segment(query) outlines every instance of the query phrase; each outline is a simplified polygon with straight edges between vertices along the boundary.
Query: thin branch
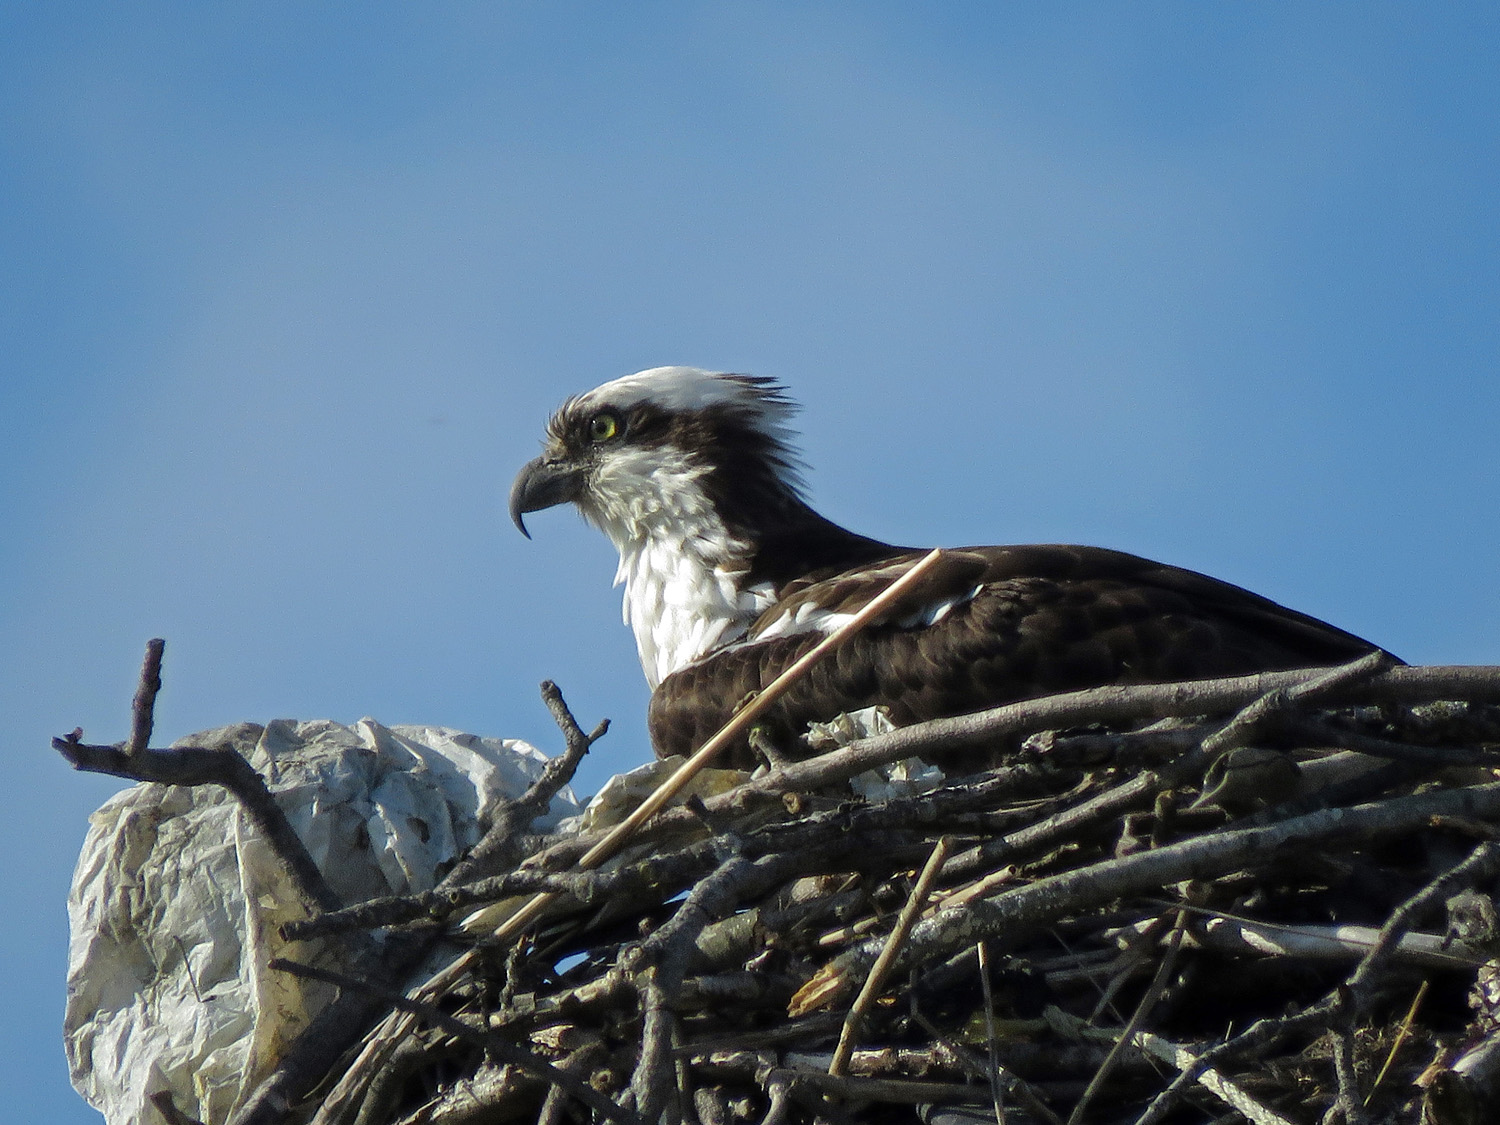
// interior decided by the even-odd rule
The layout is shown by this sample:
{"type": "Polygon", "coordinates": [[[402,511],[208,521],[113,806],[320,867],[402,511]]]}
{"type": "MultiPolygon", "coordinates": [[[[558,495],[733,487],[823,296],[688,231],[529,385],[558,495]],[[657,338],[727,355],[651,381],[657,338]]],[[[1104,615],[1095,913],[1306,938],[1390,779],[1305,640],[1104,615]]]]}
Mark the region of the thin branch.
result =
{"type": "MultiPolygon", "coordinates": [[[[622,847],[644,823],[662,809],[716,754],[740,735],[820,659],[840,646],[912,589],[944,558],[936,549],[916,564],[849,621],[799,659],[737,713],[627,817],[577,860],[577,867],[586,870],[598,867],[622,847]]],[[[354,1077],[372,1067],[410,1031],[411,1020],[391,1016],[367,1038],[366,1044],[334,1094],[344,1094],[358,1079],[354,1077]]],[[[542,915],[558,896],[545,892],[533,897],[499,926],[487,944],[501,944],[516,936],[542,915]]],[[[436,998],[472,971],[481,953],[473,949],[453,961],[413,992],[413,996],[424,999],[436,998]]],[[[690,810],[682,810],[687,817],[694,817],[690,810]]]]}
{"type": "Polygon", "coordinates": [[[540,775],[521,796],[502,803],[485,835],[439,884],[435,891],[440,894],[489,874],[511,868],[523,858],[524,834],[534,820],[548,811],[555,795],[571,781],[584,756],[609,729],[609,719],[602,720],[591,733],[584,734],[569,710],[557,685],[549,680],[541,683],[542,697],[564,737],[565,749],[562,754],[548,760],[540,775]]]}
{"type": "MultiPolygon", "coordinates": [[[[1226,830],[1095,864],[955,908],[945,908],[915,928],[908,948],[912,961],[940,960],[983,939],[1004,937],[1010,940],[1048,920],[1185,880],[1211,878],[1247,865],[1263,864],[1282,849],[1325,841],[1410,830],[1434,816],[1455,815],[1486,819],[1500,818],[1500,783],[1463,789],[1430,792],[1344,809],[1329,809],[1264,827],[1226,830]]],[[[839,956],[816,975],[813,982],[827,989],[825,1004],[863,977],[879,953],[879,943],[867,942],[839,956]]]]}
{"type": "MultiPolygon", "coordinates": [[[[1497,858],[1494,843],[1488,842],[1475,849],[1471,855],[1405,901],[1388,919],[1377,939],[1346,982],[1318,1002],[1293,1015],[1258,1020],[1240,1034],[1202,1053],[1193,1069],[1185,1070],[1153,1099],[1135,1125],[1155,1125],[1174,1107],[1201,1069],[1260,1050],[1282,1038],[1310,1028],[1323,1028],[1347,1014],[1360,1012],[1375,981],[1398,947],[1400,941],[1420,914],[1453,893],[1493,873],[1497,858]]],[[[1353,1064],[1346,1044],[1334,1046],[1342,1097],[1353,1098],[1353,1064]]],[[[1480,789],[1452,791],[1445,795],[1460,796],[1480,789]]],[[[1362,1107],[1355,1102],[1354,1116],[1362,1118],[1362,1107]]],[[[1486,812],[1492,820],[1500,810],[1486,812]]],[[[1496,785],[1478,788],[1493,792],[1496,785]]],[[[1345,1039],[1346,1028],[1337,1037],[1345,1039]]],[[[1420,799],[1409,796],[1404,802],[1420,799]]],[[[1445,794],[1423,794],[1427,797],[1445,794]]]]}
{"type": "Polygon", "coordinates": [[[131,737],[125,748],[126,754],[132,757],[145,750],[149,743],[154,724],[154,708],[156,697],[162,686],[160,673],[166,640],[154,637],[147,644],[137,690],[132,703],[133,720],[131,737]]]}
{"type": "MultiPolygon", "coordinates": [[[[1272,692],[1296,687],[1330,674],[1328,668],[1322,667],[1180,683],[1101,687],[1051,695],[957,717],[930,720],[853,742],[838,752],[792,764],[738,790],[705,801],[711,811],[741,806],[730,798],[751,799],[762,794],[817,790],[894,761],[940,752],[946,755],[993,747],[998,740],[1043,730],[1055,730],[1098,724],[1121,724],[1176,717],[1222,714],[1244,708],[1272,692]]],[[[1328,690],[1319,701],[1329,706],[1357,703],[1419,703],[1450,698],[1500,704],[1500,666],[1401,666],[1328,690]]]]}
{"type": "Polygon", "coordinates": [[[1334,1106],[1344,1125],[1366,1125],[1367,1119],[1364,1109],[1364,1100],[1360,1095],[1355,1053],[1354,1028],[1350,1025],[1337,1030],[1334,1035],[1332,1049],[1337,1090],[1334,1106]]]}
{"type": "Polygon", "coordinates": [[[617,1105],[580,1078],[494,1033],[475,1027],[428,1004],[410,999],[399,991],[375,982],[277,957],[270,962],[270,968],[333,985],[341,989],[366,993],[399,1010],[414,1016],[449,1034],[479,1046],[495,1060],[515,1067],[564,1090],[596,1112],[627,1125],[643,1125],[640,1116],[617,1105]]]}
{"type": "Polygon", "coordinates": [[[1293,1125],[1290,1121],[1258,1102],[1242,1089],[1205,1064],[1204,1056],[1195,1056],[1185,1048],[1148,1032],[1138,1031],[1132,1036],[1141,1049],[1179,1069],[1182,1076],[1193,1075],[1192,1079],[1243,1115],[1253,1125],[1293,1125]]]}
{"type": "Polygon", "coordinates": [[[1387,918],[1373,946],[1361,961],[1348,982],[1354,1019],[1363,1014],[1369,1002],[1374,983],[1398,948],[1402,938],[1422,915],[1459,892],[1500,873],[1500,841],[1487,841],[1474,848],[1470,855],[1406,900],[1387,918]]]}
{"type": "Polygon", "coordinates": [[[1179,909],[1169,937],[1167,951],[1158,964],[1154,977],[1142,995],[1125,1027],[1083,1092],[1069,1117],[1067,1125],[1081,1125],[1088,1104],[1102,1087],[1127,1044],[1131,1044],[1145,1019],[1161,998],[1176,967],[1184,935],[1187,916],[1186,911],[1179,909]]]}
{"type": "MultiPolygon", "coordinates": [[[[848,621],[787,668],[730,718],[728,722],[655,789],[636,809],[579,859],[578,866],[587,870],[598,866],[619,851],[644,823],[661,810],[726,747],[739,737],[818,662],[847,642],[918,585],[944,558],[943,551],[933,550],[848,621]]],[[[501,943],[528,927],[553,902],[553,896],[542,894],[532,899],[498,928],[492,940],[501,943]]]]}
{"type": "Polygon", "coordinates": [[[976,957],[980,980],[982,1005],[985,1023],[986,1049],[986,1073],[997,1125],[1003,1125],[1004,1117],[1000,1076],[995,1008],[987,942],[980,941],[975,947],[976,957]]]}
{"type": "Polygon", "coordinates": [[[844,1074],[854,1047],[855,1037],[862,1032],[866,1017],[877,998],[943,865],[951,845],[950,839],[945,836],[938,841],[926,863],[869,973],[844,1022],[829,1070],[829,1075],[838,1076],[844,1074]]]}
{"type": "Polygon", "coordinates": [[[676,1075],[672,1050],[672,1015],[667,1006],[666,995],[658,982],[654,971],[647,971],[640,998],[643,1015],[639,1061],[630,1082],[638,1112],[643,1120],[653,1122],[662,1120],[676,1088],[676,1075]]]}
{"type": "Polygon", "coordinates": [[[149,642],[134,700],[131,741],[110,746],[83,744],[81,729],[52,740],[52,746],[77,770],[111,775],[134,781],[186,786],[216,784],[230,791],[286,868],[301,899],[319,912],[338,909],[343,904],[326,880],[263,779],[242,755],[230,748],[176,747],[163,750],[145,746],[154,725],[154,703],[161,686],[161,662],[165,642],[157,639],[149,642]]]}

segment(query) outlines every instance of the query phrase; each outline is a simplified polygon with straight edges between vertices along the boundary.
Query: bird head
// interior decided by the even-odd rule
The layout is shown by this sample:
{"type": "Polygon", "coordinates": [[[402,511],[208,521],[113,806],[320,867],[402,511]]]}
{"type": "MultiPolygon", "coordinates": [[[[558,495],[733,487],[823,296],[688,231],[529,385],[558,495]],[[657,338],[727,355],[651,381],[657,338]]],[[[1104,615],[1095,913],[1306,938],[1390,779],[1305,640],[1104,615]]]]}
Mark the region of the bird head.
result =
{"type": "Polygon", "coordinates": [[[778,384],[769,379],[682,367],[658,367],[621,378],[565,401],[548,423],[543,453],[523,467],[511,488],[509,511],[518,528],[528,536],[524,515],[569,502],[621,547],[664,536],[678,540],[700,534],[706,524],[733,538],[780,508],[800,501],[801,482],[786,423],[794,408],[778,384]]]}

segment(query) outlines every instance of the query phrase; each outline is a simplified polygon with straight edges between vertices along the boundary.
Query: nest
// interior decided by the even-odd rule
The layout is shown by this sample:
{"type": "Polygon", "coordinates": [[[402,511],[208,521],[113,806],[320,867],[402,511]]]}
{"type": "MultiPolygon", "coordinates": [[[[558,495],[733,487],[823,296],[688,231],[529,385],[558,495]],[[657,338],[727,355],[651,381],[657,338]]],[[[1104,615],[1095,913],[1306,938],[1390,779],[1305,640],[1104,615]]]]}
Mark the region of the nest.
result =
{"type": "Polygon", "coordinates": [[[400,1047],[365,1055],[319,1118],[409,1123],[615,1120],[727,1122],[869,1121],[1156,1122],[1487,1121],[1498,1024],[1495,825],[1500,822],[1500,708],[1474,701],[1408,702],[1426,669],[1380,670],[1372,661],[1331,673],[1228,681],[1250,704],[1227,714],[1194,685],[1082,693],[1010,707],[1006,722],[948,721],[871,738],[805,763],[777,762],[763,778],[657,815],[606,869],[574,870],[591,838],[542,838],[512,874],[346,915],[366,926],[405,910],[451,919],[483,902],[532,891],[555,896],[524,941],[475,946],[456,973],[407,1003],[400,1047]],[[864,800],[846,782],[875,762],[905,759],[916,744],[941,772],[864,800]],[[1132,712],[1127,720],[1078,722],[1092,711],[1132,712]]]}
{"type": "Polygon", "coordinates": [[[364,971],[337,972],[284,962],[280,968],[339,984],[343,997],[301,1040],[238,1122],[288,1120],[426,1125],[507,1121],[750,1122],[1061,1122],[1478,1123],[1500,1115],[1500,933],[1494,902],[1500,868],[1500,668],[1386,668],[1377,655],[1344,668],[1072,693],[878,735],[802,762],[773,759],[759,777],[656,813],[605,866],[589,862],[602,833],[526,836],[528,823],[602,729],[585,736],[551,693],[570,752],[434,893],[323,913],[288,930],[360,946],[364,971]],[[394,969],[457,935],[468,947],[446,970],[404,995],[388,988],[394,969]],[[849,782],[896,763],[903,777],[858,797],[849,782]]]}

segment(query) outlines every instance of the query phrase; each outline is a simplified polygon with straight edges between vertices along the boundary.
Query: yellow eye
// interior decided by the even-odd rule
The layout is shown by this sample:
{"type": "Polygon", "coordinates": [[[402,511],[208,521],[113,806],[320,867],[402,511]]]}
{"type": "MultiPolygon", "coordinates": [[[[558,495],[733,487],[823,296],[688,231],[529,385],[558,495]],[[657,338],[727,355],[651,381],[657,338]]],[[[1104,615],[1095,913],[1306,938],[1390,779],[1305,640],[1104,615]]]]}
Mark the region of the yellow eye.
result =
{"type": "Polygon", "coordinates": [[[590,435],[592,440],[596,442],[608,441],[617,435],[619,428],[617,418],[611,413],[601,413],[593,418],[590,425],[590,435]]]}

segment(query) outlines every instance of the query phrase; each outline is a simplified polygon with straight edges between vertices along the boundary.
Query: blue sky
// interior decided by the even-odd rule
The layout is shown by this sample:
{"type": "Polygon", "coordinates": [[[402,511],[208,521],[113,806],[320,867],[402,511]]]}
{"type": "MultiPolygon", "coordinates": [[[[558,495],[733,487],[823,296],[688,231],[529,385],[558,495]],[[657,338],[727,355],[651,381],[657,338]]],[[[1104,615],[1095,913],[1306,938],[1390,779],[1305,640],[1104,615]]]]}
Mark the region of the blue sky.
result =
{"type": "Polygon", "coordinates": [[[98,1120],[68,1087],[60,1044],[68,879],[89,811],[117,786],[67,771],[47,740],[80,724],[92,740],[121,739],[144,641],[168,638],[160,739],[235,721],[289,717],[436,723],[558,746],[535,683],[556,678],[583,721],[615,720],[582,786],[645,758],[644,685],[620,612],[609,547],[568,513],[539,513],[528,544],[504,518],[504,492],[561,397],[640,367],[679,362],[781,377],[800,401],[813,499],[827,515],[861,531],[912,545],[1072,540],[1118,547],[1212,572],[1361,633],[1417,663],[1500,663],[1500,220],[1500,18],[1492,5],[887,4],[92,4],[0,5],[0,700],[10,789],[0,959],[11,1016],[0,1030],[0,1097],[22,1119],[62,1123],[98,1120]]]}

